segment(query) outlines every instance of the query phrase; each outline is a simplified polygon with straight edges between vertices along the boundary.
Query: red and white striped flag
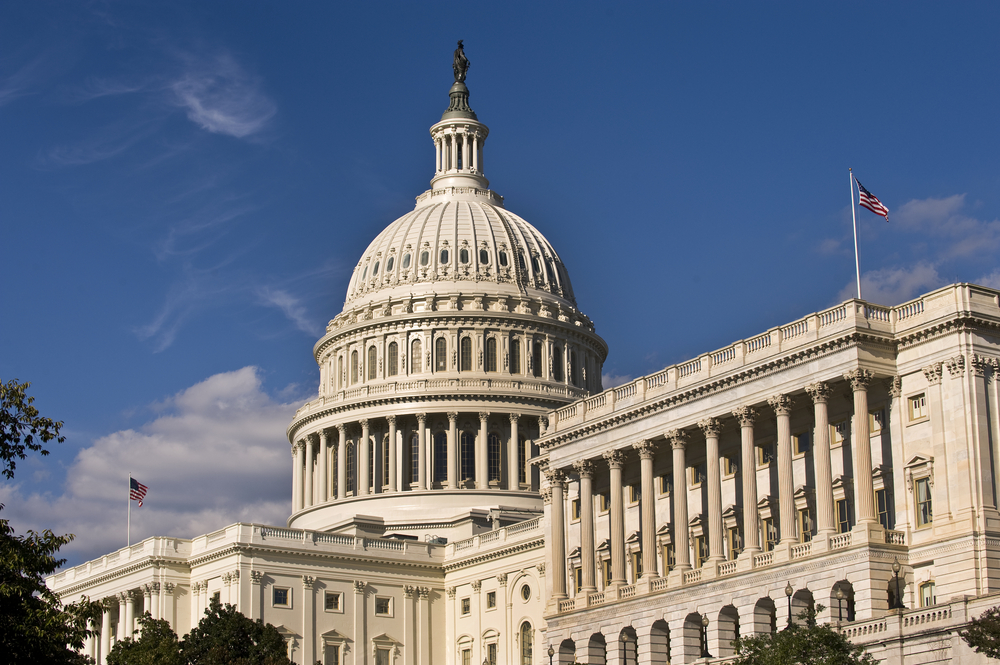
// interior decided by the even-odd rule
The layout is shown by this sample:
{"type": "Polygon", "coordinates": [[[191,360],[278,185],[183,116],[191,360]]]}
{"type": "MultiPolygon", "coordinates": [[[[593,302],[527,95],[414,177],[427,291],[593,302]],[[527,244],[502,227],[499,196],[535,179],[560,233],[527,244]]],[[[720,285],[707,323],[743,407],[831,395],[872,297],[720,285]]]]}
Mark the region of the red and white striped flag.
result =
{"type": "Polygon", "coordinates": [[[879,215],[883,216],[888,223],[888,209],[877,197],[872,194],[855,178],[859,191],[859,201],[860,205],[879,215]]]}
{"type": "Polygon", "coordinates": [[[147,486],[140,483],[135,479],[130,477],[130,500],[134,500],[138,501],[138,507],[142,507],[144,498],[148,490],[147,486]]]}

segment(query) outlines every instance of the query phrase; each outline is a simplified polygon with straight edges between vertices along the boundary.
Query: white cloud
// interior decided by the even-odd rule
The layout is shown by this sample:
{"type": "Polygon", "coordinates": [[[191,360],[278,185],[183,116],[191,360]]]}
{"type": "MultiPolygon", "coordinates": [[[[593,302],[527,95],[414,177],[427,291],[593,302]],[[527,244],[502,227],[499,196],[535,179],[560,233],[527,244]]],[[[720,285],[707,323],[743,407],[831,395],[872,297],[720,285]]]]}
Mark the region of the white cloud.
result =
{"type": "Polygon", "coordinates": [[[246,73],[232,57],[224,54],[209,61],[192,65],[186,73],[171,84],[176,103],[186,109],[188,118],[203,129],[240,138],[244,138],[260,132],[277,111],[274,103],[258,89],[258,82],[246,73]]]}
{"type": "Polygon", "coordinates": [[[132,542],[154,535],[193,537],[241,520],[283,525],[290,511],[290,459],[284,433],[298,403],[279,403],[263,392],[258,369],[251,366],[235,371],[214,375],[155,406],[161,414],[140,428],[118,431],[95,440],[92,445],[80,451],[68,471],[62,494],[22,494],[20,485],[0,485],[0,502],[7,504],[3,514],[19,530],[50,528],[57,533],[74,533],[78,537],[62,551],[76,560],[87,560],[125,545],[127,480],[129,472],[150,489],[142,509],[132,503],[132,542]]]}
{"type": "Polygon", "coordinates": [[[928,240],[933,239],[937,260],[972,258],[1000,250],[1000,220],[987,221],[960,214],[965,205],[965,194],[957,194],[949,197],[912,200],[901,206],[896,215],[890,214],[890,224],[895,223],[907,231],[918,234],[928,240]]]}
{"type": "Polygon", "coordinates": [[[281,310],[288,319],[293,322],[299,330],[318,338],[322,333],[322,328],[308,317],[306,309],[298,299],[285,290],[267,287],[263,287],[257,290],[257,294],[266,305],[273,306],[281,310]]]}
{"type": "Polygon", "coordinates": [[[601,376],[603,388],[607,389],[615,387],[634,381],[635,377],[628,375],[620,375],[608,373],[605,373],[601,376]]]}
{"type": "MultiPolygon", "coordinates": [[[[889,306],[900,304],[922,293],[942,286],[945,282],[939,275],[935,266],[926,262],[922,262],[907,268],[892,267],[864,273],[861,278],[863,299],[869,302],[889,306]]],[[[856,297],[856,286],[853,281],[842,289],[838,297],[840,301],[856,297]]]]}
{"type": "Polygon", "coordinates": [[[983,275],[976,279],[974,283],[1000,290],[1000,269],[997,269],[987,275],[983,275]]]}

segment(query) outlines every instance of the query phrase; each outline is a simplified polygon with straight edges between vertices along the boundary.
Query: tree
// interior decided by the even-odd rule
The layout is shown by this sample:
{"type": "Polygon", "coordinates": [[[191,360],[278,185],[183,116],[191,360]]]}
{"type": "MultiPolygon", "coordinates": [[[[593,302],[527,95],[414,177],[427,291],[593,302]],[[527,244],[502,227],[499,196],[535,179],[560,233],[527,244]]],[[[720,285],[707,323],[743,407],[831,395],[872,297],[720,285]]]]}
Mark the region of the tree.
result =
{"type": "MultiPolygon", "coordinates": [[[[45,585],[45,576],[54,573],[66,560],[55,558],[58,550],[73,539],[72,535],[58,536],[49,530],[38,533],[29,530],[25,536],[16,535],[8,520],[0,518],[0,651],[11,665],[22,663],[64,663],[76,665],[92,661],[77,652],[83,648],[85,639],[94,634],[86,628],[88,620],[96,622],[101,614],[98,605],[85,599],[63,607],[58,597],[45,585]]],[[[42,444],[53,440],[64,441],[59,431],[63,424],[40,416],[33,404],[34,398],[27,395],[29,384],[11,380],[5,384],[0,380],[0,456],[3,477],[12,480],[17,460],[25,459],[27,450],[48,455],[42,444]]]]}
{"type": "Polygon", "coordinates": [[[255,621],[246,617],[230,604],[222,605],[214,598],[197,626],[184,638],[181,648],[183,662],[193,665],[290,665],[285,639],[273,625],[264,623],[261,619],[255,621]]]}
{"type": "Polygon", "coordinates": [[[963,640],[977,652],[992,658],[1000,658],[1000,607],[994,607],[987,610],[978,618],[973,618],[968,628],[959,633],[963,640]]]}
{"type": "Polygon", "coordinates": [[[150,613],[146,612],[138,620],[141,627],[138,637],[127,637],[115,643],[107,658],[107,665],[185,665],[181,654],[181,646],[176,635],[166,620],[160,619],[153,619],[150,613]]]}
{"type": "Polygon", "coordinates": [[[733,665],[876,665],[875,659],[860,646],[853,644],[839,632],[826,625],[817,625],[816,612],[823,610],[822,605],[800,613],[799,617],[805,621],[805,626],[794,624],[784,630],[771,634],[761,634],[736,640],[737,657],[733,665]]]}

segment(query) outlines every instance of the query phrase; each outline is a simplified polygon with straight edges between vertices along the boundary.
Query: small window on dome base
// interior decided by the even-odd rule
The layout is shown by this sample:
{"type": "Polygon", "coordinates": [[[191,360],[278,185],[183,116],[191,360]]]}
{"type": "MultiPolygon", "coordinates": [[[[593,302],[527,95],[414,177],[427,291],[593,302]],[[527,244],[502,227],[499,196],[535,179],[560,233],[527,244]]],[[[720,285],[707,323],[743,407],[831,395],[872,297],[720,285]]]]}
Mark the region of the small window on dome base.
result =
{"type": "Polygon", "coordinates": [[[408,253],[403,256],[402,263],[402,268],[405,269],[409,268],[410,262],[410,254],[408,253]]]}
{"type": "Polygon", "coordinates": [[[499,262],[501,266],[506,267],[508,264],[508,260],[506,252],[500,252],[499,255],[499,262]]]}
{"type": "Polygon", "coordinates": [[[391,272],[393,268],[394,262],[394,257],[390,257],[387,261],[386,266],[386,268],[385,268],[387,272],[391,272]]]}
{"type": "Polygon", "coordinates": [[[440,263],[441,263],[445,264],[449,262],[449,254],[448,250],[441,250],[440,255],[440,263]]]}
{"type": "Polygon", "coordinates": [[[378,275],[380,265],[379,261],[374,264],[373,271],[373,277],[378,275]]]}
{"type": "Polygon", "coordinates": [[[420,266],[427,266],[429,262],[429,252],[425,251],[420,254],[420,266]]]}
{"type": "Polygon", "coordinates": [[[469,263],[469,253],[467,249],[460,249],[460,263],[465,264],[469,263]]]}
{"type": "Polygon", "coordinates": [[[489,264],[489,252],[484,249],[479,251],[479,262],[482,264],[489,264]]]}

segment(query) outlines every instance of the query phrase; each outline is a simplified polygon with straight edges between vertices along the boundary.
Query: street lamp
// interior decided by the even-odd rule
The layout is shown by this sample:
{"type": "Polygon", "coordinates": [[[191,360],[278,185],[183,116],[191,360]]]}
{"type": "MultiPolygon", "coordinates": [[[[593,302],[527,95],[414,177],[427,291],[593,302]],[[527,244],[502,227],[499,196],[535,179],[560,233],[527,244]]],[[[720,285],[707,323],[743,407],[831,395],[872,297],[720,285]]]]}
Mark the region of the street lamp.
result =
{"type": "Polygon", "coordinates": [[[702,648],[701,657],[705,658],[712,657],[708,650],[707,629],[709,625],[709,619],[706,614],[703,614],[701,620],[702,632],[702,648]]]}
{"type": "Polygon", "coordinates": [[[906,608],[902,601],[899,574],[901,567],[897,557],[895,557],[892,566],[892,570],[894,574],[896,585],[896,592],[893,606],[889,609],[906,609],[906,608]]]}
{"type": "Polygon", "coordinates": [[[836,596],[838,603],[838,630],[843,620],[843,602],[845,595],[841,587],[837,586],[836,596]]]}
{"type": "Polygon", "coordinates": [[[789,581],[784,590],[787,600],[788,617],[786,629],[791,628],[792,624],[791,603],[791,598],[794,591],[789,581]]]}
{"type": "Polygon", "coordinates": [[[555,652],[554,647],[550,644],[547,651],[549,658],[549,665],[552,665],[555,652]]]}

